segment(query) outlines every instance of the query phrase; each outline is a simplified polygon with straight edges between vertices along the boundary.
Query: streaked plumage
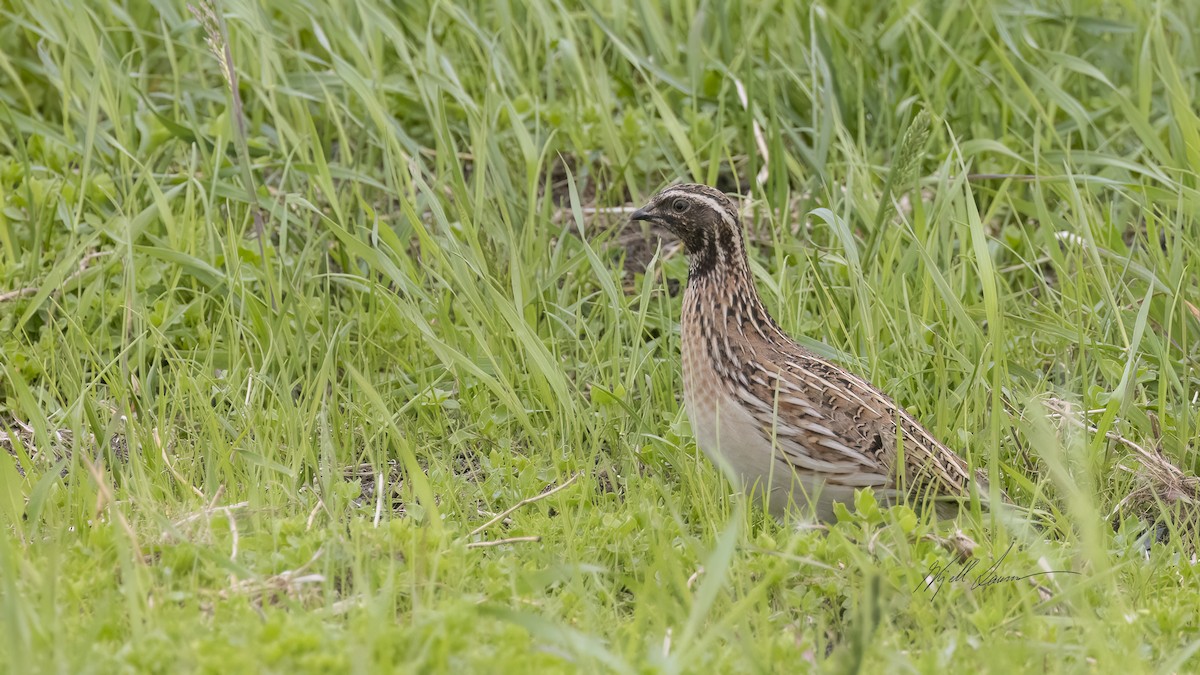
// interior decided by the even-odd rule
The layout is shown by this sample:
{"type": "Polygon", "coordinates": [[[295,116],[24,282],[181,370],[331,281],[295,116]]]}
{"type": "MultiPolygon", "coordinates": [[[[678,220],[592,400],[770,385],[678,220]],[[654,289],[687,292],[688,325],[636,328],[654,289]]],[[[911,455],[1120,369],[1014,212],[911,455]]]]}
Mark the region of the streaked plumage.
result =
{"type": "MultiPolygon", "coordinates": [[[[704,185],[686,184],[666,188],[633,215],[633,219],[657,222],[682,239],[690,262],[681,326],[684,401],[699,448],[746,487],[760,491],[769,485],[768,510],[778,515],[793,505],[810,505],[821,520],[833,520],[833,502],[851,502],[854,489],[871,486],[882,502],[905,496],[962,498],[968,496],[973,476],[966,462],[931,435],[920,423],[869,382],[821,358],[792,340],[767,313],[752,282],[737,209],[723,193],[704,185]]],[[[988,486],[981,473],[974,474],[978,491],[985,498],[988,486]]],[[[939,514],[952,515],[956,505],[939,505],[939,514]]]]}

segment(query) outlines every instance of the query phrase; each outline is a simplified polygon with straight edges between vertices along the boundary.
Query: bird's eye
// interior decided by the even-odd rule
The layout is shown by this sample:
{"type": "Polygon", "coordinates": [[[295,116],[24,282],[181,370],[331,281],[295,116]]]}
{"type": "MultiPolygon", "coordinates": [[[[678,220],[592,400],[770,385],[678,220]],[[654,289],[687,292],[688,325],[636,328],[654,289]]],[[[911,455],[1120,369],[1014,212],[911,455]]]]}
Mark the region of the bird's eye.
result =
{"type": "Polygon", "coordinates": [[[677,214],[681,214],[687,211],[691,203],[685,199],[679,198],[672,203],[672,211],[677,214]]]}

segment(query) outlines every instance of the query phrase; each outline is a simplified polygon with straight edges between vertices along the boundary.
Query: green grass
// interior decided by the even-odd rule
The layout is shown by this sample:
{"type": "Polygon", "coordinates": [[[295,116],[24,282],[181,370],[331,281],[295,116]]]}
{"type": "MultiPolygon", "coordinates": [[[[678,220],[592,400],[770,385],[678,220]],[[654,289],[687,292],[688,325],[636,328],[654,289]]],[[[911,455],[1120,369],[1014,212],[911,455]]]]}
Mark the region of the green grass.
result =
{"type": "Polygon", "coordinates": [[[1194,532],[1183,517],[1163,519],[1169,541],[1140,546],[1154,492],[1131,445],[1155,449],[1190,477],[1200,466],[1200,121],[1194,103],[1200,96],[1200,6],[1186,1],[775,3],[355,2],[221,3],[245,119],[245,132],[203,25],[178,2],[0,0],[0,447],[0,666],[12,672],[741,671],[1182,672],[1200,667],[1194,532]],[[1056,568],[1080,573],[972,588],[970,581],[923,589],[925,575],[956,560],[936,539],[954,531],[899,506],[883,512],[864,494],[827,533],[776,522],[742,503],[694,448],[679,401],[678,298],[671,291],[687,264],[667,241],[640,274],[623,270],[623,216],[595,209],[636,205],[668,181],[700,180],[745,194],[757,284],[783,326],[815,349],[870,377],[1039,517],[1037,528],[984,515],[960,521],[984,569],[1005,553],[1003,576],[1056,568]],[[1047,399],[1067,401],[1090,429],[1047,415],[1047,399]],[[480,530],[493,516],[570,480],[570,485],[480,530]]]}

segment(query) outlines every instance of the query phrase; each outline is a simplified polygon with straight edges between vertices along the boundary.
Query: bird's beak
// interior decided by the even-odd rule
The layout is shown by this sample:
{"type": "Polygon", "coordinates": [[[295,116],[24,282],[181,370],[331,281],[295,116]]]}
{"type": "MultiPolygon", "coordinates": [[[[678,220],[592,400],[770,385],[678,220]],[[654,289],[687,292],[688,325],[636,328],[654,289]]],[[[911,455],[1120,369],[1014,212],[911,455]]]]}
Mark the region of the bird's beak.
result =
{"type": "Polygon", "coordinates": [[[643,208],[637,210],[631,214],[631,220],[636,221],[647,221],[652,220],[652,215],[647,209],[643,208]]]}

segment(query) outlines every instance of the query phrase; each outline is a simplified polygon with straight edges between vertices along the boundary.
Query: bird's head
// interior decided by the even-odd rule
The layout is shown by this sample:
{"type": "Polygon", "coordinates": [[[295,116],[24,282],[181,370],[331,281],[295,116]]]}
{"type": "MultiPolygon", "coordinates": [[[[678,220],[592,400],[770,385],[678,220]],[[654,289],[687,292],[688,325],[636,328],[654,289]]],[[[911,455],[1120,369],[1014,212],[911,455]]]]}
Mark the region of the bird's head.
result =
{"type": "Polygon", "coordinates": [[[717,189],[702,184],[680,184],[667,187],[652,197],[646,205],[632,214],[631,219],[657,224],[674,234],[682,241],[689,257],[692,276],[712,269],[721,264],[738,264],[744,259],[739,216],[735,205],[731,199],[717,189]]]}

